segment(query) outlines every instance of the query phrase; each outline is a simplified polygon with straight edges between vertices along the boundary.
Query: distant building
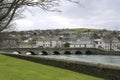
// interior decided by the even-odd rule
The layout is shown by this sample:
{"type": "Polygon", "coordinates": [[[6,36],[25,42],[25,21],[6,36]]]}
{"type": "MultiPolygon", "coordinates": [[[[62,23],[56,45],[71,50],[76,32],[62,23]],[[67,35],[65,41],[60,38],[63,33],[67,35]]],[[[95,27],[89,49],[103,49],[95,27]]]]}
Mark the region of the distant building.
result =
{"type": "Polygon", "coordinates": [[[116,51],[120,51],[120,40],[118,38],[114,37],[108,38],[107,37],[101,38],[103,37],[95,39],[91,37],[87,36],[83,36],[85,37],[82,37],[76,41],[72,42],[70,45],[71,48],[95,48],[104,50],[109,51],[111,50],[116,51]]]}
{"type": "Polygon", "coordinates": [[[86,37],[82,37],[76,41],[71,43],[70,46],[72,48],[95,48],[95,44],[94,40],[90,37],[88,36],[84,36],[86,37]]]}
{"type": "Polygon", "coordinates": [[[62,41],[55,39],[47,38],[49,39],[46,38],[44,39],[38,39],[36,42],[36,47],[42,47],[47,48],[45,47],[50,48],[55,48],[63,46],[62,45],[62,41]]]}
{"type": "Polygon", "coordinates": [[[102,40],[104,40],[104,49],[108,51],[112,50],[115,51],[120,51],[119,46],[120,48],[120,40],[116,37],[106,38],[106,37],[102,40]]]}
{"type": "Polygon", "coordinates": [[[1,42],[1,48],[18,48],[19,46],[19,42],[17,38],[11,37],[6,37],[4,38],[3,36],[2,40],[3,39],[1,42]]]}
{"type": "Polygon", "coordinates": [[[103,38],[96,38],[98,39],[94,39],[95,44],[95,48],[102,49],[104,50],[105,42],[104,43],[103,38]]]}

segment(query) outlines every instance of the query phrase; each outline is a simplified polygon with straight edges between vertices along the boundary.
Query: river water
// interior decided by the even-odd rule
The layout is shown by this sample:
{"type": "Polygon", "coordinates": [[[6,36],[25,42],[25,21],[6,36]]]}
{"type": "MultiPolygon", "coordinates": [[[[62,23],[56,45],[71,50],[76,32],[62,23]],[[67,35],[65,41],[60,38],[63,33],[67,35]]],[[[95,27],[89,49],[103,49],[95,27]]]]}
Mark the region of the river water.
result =
{"type": "MultiPolygon", "coordinates": [[[[118,65],[120,66],[120,56],[115,56],[101,55],[48,55],[46,56],[42,56],[45,57],[52,58],[65,59],[69,60],[82,61],[90,62],[99,63],[109,64],[118,65]]],[[[40,54],[40,56],[41,56],[41,55],[40,54]]]]}
{"type": "MultiPolygon", "coordinates": [[[[70,60],[79,61],[90,62],[99,63],[106,64],[119,65],[120,67],[120,56],[106,55],[35,55],[33,56],[41,57],[52,58],[63,59],[70,60]]],[[[32,53],[27,53],[27,55],[31,54],[32,53]]]]}

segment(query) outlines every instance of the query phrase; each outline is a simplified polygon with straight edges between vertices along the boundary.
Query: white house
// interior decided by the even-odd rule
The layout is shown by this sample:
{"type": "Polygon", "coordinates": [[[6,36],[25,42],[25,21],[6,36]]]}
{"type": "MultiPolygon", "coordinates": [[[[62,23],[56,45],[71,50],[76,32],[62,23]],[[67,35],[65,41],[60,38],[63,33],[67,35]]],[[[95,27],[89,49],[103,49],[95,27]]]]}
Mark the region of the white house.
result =
{"type": "Polygon", "coordinates": [[[78,40],[76,41],[71,43],[70,46],[72,48],[95,48],[95,44],[94,40],[90,37],[89,36],[86,36],[82,37],[78,40]]]}
{"type": "Polygon", "coordinates": [[[89,37],[85,36],[83,37],[82,37],[78,40],[71,43],[70,46],[72,48],[96,48],[108,51],[112,50],[115,51],[120,51],[119,47],[120,49],[120,42],[118,38],[114,37],[110,38],[112,39],[107,38],[109,39],[103,38],[95,39],[93,38],[92,40],[92,38],[88,36],[89,37]]]}
{"type": "Polygon", "coordinates": [[[36,42],[36,47],[42,47],[46,48],[46,47],[50,48],[61,47],[62,46],[62,42],[60,40],[48,38],[49,39],[46,38],[44,39],[38,39],[36,42]]]}
{"type": "Polygon", "coordinates": [[[99,39],[94,39],[95,44],[95,48],[102,49],[104,49],[105,45],[105,41],[104,43],[103,38],[97,38],[99,39]]]}

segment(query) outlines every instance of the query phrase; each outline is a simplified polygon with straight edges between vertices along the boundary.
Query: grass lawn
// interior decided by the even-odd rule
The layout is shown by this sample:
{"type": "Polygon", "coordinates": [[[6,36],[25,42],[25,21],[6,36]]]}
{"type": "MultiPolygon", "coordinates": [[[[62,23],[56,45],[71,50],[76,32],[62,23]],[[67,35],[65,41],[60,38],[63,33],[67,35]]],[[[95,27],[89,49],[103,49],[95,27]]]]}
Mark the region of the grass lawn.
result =
{"type": "Polygon", "coordinates": [[[104,80],[99,78],[98,78],[82,74],[81,74],[67,70],[62,69],[53,67],[40,64],[24,60],[14,58],[6,56],[0,54],[0,80],[104,80]]]}

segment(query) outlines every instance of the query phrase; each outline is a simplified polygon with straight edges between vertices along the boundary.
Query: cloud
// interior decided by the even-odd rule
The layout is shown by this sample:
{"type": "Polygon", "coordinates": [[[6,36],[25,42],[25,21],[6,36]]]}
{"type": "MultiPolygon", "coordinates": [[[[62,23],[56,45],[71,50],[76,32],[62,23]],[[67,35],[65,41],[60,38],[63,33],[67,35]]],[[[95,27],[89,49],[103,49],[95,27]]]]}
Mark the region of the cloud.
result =
{"type": "Polygon", "coordinates": [[[25,30],[30,29],[33,25],[34,27],[34,23],[30,20],[24,19],[19,19],[21,20],[17,20],[14,22],[18,25],[17,29],[25,30]]]}
{"type": "Polygon", "coordinates": [[[49,29],[66,28],[82,27],[89,28],[96,28],[115,29],[115,27],[119,28],[120,31],[119,25],[120,27],[120,10],[119,8],[120,0],[80,0],[82,4],[84,7],[77,6],[76,4],[71,3],[64,0],[62,0],[61,7],[59,8],[63,11],[61,13],[55,12],[49,12],[42,10],[38,8],[34,8],[30,7],[29,8],[25,10],[24,14],[26,17],[20,20],[23,20],[22,24],[18,23],[17,23],[19,28],[19,30],[30,29],[49,29]],[[20,27],[19,26],[20,25],[22,25],[22,28],[20,27]],[[29,28],[26,28],[26,26],[29,26],[29,28]],[[29,25],[26,24],[30,23],[29,24],[29,25]]]}

